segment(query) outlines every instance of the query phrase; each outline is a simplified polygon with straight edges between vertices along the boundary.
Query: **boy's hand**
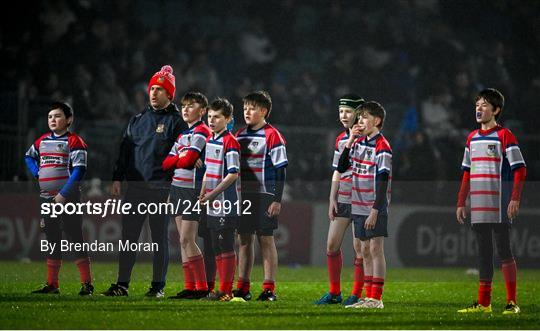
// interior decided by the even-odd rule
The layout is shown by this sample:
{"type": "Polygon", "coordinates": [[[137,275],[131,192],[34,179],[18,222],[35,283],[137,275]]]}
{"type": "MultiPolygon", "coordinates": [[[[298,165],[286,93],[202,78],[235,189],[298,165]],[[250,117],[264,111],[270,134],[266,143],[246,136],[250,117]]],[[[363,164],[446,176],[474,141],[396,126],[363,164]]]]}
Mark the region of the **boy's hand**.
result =
{"type": "Polygon", "coordinates": [[[333,221],[338,210],[337,207],[337,201],[334,199],[332,199],[331,201],[330,199],[328,213],[329,221],[331,222],[333,221]]]}
{"type": "Polygon", "coordinates": [[[203,193],[200,197],[199,199],[201,203],[205,203],[213,201],[215,198],[213,191],[208,193],[203,193]]]}
{"type": "Polygon", "coordinates": [[[464,224],[465,220],[467,216],[467,214],[466,207],[458,207],[456,211],[456,215],[457,221],[459,224],[464,224]]]}
{"type": "Polygon", "coordinates": [[[275,202],[275,201],[270,204],[270,205],[267,212],[268,216],[271,218],[275,217],[279,215],[281,210],[281,203],[279,202],[275,202]]]}
{"type": "Polygon", "coordinates": [[[195,166],[197,168],[202,168],[203,166],[203,162],[200,158],[196,161],[195,166]]]}
{"type": "Polygon", "coordinates": [[[509,219],[513,221],[515,217],[516,218],[518,216],[519,212],[520,201],[518,200],[511,200],[508,206],[507,214],[509,219]]]}
{"type": "Polygon", "coordinates": [[[374,229],[377,221],[378,214],[378,210],[374,209],[371,209],[371,211],[365,222],[364,227],[366,230],[370,230],[374,229]]]}
{"type": "Polygon", "coordinates": [[[53,198],[54,202],[59,203],[64,203],[66,202],[66,198],[59,193],[53,198]]]}
{"type": "Polygon", "coordinates": [[[199,200],[201,203],[202,204],[206,202],[207,200],[206,194],[205,193],[201,193],[199,196],[199,200]]]}
{"type": "Polygon", "coordinates": [[[356,124],[351,128],[351,137],[352,135],[353,139],[357,138],[361,135],[362,129],[361,131],[360,125],[356,124]]]}
{"type": "Polygon", "coordinates": [[[349,139],[346,144],[346,147],[350,149],[352,146],[352,145],[354,142],[361,134],[360,126],[357,124],[355,124],[351,129],[349,139]]]}
{"type": "Polygon", "coordinates": [[[121,181],[113,181],[111,188],[111,195],[114,197],[119,197],[121,193],[121,181]]]}

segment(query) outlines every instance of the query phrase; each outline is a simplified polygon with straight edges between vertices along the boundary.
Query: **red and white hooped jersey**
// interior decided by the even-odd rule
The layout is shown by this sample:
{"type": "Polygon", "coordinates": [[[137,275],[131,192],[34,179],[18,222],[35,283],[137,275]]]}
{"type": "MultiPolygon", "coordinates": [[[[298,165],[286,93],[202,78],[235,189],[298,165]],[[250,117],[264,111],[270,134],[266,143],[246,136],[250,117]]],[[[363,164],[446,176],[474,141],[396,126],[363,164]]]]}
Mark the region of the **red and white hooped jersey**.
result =
{"type": "MultiPolygon", "coordinates": [[[[212,134],[210,129],[204,122],[199,121],[190,128],[181,133],[178,137],[170,151],[169,156],[178,157],[189,150],[192,150],[196,152],[204,158],[204,153],[207,141],[209,140],[212,134]]],[[[178,187],[191,188],[201,187],[197,183],[202,181],[204,173],[204,168],[195,168],[191,169],[175,168],[171,184],[178,187]]]]}
{"type": "MultiPolygon", "coordinates": [[[[347,171],[341,174],[339,185],[338,193],[338,197],[337,201],[340,203],[351,204],[352,180],[352,166],[347,171]]],[[[333,169],[337,170],[338,165],[340,157],[342,153],[349,138],[348,130],[338,135],[335,142],[335,148],[332,165],[333,169]]]]}
{"type": "Polygon", "coordinates": [[[71,173],[71,168],[79,166],[87,167],[87,146],[81,137],[73,133],[69,132],[57,138],[51,131],[38,138],[31,146],[25,155],[33,158],[38,161],[39,171],[38,171],[40,190],[40,197],[49,198],[53,197],[61,190],[68,180],[71,173]]]}
{"type": "Polygon", "coordinates": [[[526,166],[516,138],[510,130],[498,126],[487,131],[475,130],[469,134],[466,145],[462,165],[463,171],[470,171],[470,187],[471,223],[494,223],[509,222],[506,211],[511,198],[513,183],[513,170],[526,166]]]}
{"type": "Polygon", "coordinates": [[[276,180],[276,170],[282,167],[286,167],[288,163],[285,140],[278,130],[269,124],[267,124],[257,130],[252,130],[248,127],[241,128],[236,134],[241,150],[241,160],[242,188],[243,192],[275,194],[276,180]]]}
{"type": "Polygon", "coordinates": [[[388,186],[384,204],[378,213],[382,215],[387,215],[390,200],[392,169],[392,151],[388,142],[382,134],[379,133],[371,138],[364,136],[357,139],[353,145],[350,152],[350,162],[352,166],[352,182],[351,205],[351,213],[355,215],[361,215],[365,216],[369,215],[375,201],[376,187],[376,175],[384,172],[388,173],[388,186]]]}
{"type": "MultiPolygon", "coordinates": [[[[229,173],[240,173],[240,159],[239,152],[240,146],[237,140],[229,131],[226,130],[218,136],[212,136],[206,145],[205,161],[206,165],[205,184],[207,193],[215,189],[229,173]]],[[[241,195],[240,176],[238,179],[215,198],[214,201],[210,202],[207,214],[214,217],[231,217],[238,216],[241,209],[241,195]],[[227,206],[231,208],[229,213],[225,213],[227,206]]]]}

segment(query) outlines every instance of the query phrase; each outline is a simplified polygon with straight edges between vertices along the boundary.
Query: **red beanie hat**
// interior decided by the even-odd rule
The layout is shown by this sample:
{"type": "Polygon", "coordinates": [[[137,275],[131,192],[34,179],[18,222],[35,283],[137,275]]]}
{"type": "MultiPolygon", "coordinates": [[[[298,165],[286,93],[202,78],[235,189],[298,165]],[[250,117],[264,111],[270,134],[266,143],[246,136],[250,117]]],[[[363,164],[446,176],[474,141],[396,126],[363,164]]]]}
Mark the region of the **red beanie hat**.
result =
{"type": "Polygon", "coordinates": [[[173,74],[173,68],[169,65],[165,65],[157,72],[153,75],[149,82],[148,87],[148,91],[149,93],[152,85],[158,85],[164,88],[169,94],[169,99],[172,100],[175,94],[175,77],[173,74]]]}

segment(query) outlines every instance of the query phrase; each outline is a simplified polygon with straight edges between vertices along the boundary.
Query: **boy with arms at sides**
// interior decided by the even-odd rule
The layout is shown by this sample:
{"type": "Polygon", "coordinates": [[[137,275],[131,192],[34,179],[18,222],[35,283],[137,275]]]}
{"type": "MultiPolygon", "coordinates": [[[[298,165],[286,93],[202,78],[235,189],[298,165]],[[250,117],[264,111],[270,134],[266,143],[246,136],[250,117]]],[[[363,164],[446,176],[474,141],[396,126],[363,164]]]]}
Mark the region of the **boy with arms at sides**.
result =
{"type": "Polygon", "coordinates": [[[513,221],[518,215],[522,188],[526,175],[525,163],[516,138],[511,131],[497,124],[497,120],[504,108],[504,97],[497,89],[489,88],[482,91],[477,95],[475,108],[476,120],[481,128],[471,132],[467,139],[462,165],[463,175],[457,203],[456,217],[459,224],[463,224],[467,216],[466,201],[470,194],[471,226],[477,238],[479,258],[479,278],[478,301],[467,307],[457,311],[461,313],[491,313],[491,287],[494,270],[493,263],[493,236],[498,252],[506,287],[506,306],[502,314],[518,314],[520,310],[516,303],[516,278],[517,270],[510,243],[510,229],[513,221]]]}
{"type": "MultiPolygon", "coordinates": [[[[25,161],[30,171],[39,182],[41,203],[53,203],[80,202],[80,184],[87,169],[87,146],[81,137],[69,131],[69,127],[73,121],[73,110],[68,104],[61,102],[55,102],[49,107],[48,118],[48,124],[50,131],[38,138],[26,153],[25,161]]],[[[82,216],[77,214],[64,214],[52,219],[49,215],[42,215],[40,225],[46,235],[49,244],[55,244],[55,249],[49,252],[47,258],[48,279],[46,285],[41,289],[31,292],[43,294],[59,294],[59,273],[62,263],[62,253],[60,247],[63,231],[70,243],[83,244],[82,223],[82,216]]],[[[78,268],[82,285],[79,295],[93,295],[93,290],[90,260],[86,251],[76,251],[77,260],[75,262],[78,268]]]]}
{"type": "Polygon", "coordinates": [[[264,276],[263,289],[257,300],[264,301],[275,301],[277,298],[275,294],[275,281],[278,264],[278,257],[273,232],[278,226],[277,218],[281,210],[281,202],[285,181],[286,174],[285,170],[288,163],[284,139],[277,129],[266,122],[272,109],[272,101],[270,95],[265,91],[258,91],[244,96],[244,118],[247,126],[239,130],[236,135],[241,147],[241,163],[242,191],[244,195],[245,207],[251,204],[250,213],[243,212],[238,230],[239,236],[239,277],[234,295],[245,300],[251,300],[250,285],[250,278],[254,260],[254,237],[256,233],[261,248],[264,276]]]}
{"type": "Polygon", "coordinates": [[[358,124],[353,126],[350,137],[342,153],[338,166],[338,171],[343,174],[351,165],[353,184],[351,198],[351,211],[354,228],[355,237],[362,241],[361,249],[364,257],[364,265],[365,275],[372,276],[371,282],[366,289],[366,301],[345,306],[349,308],[384,308],[382,297],[386,267],[384,252],[384,237],[388,237],[387,224],[390,186],[392,167],[392,151],[388,142],[380,131],[383,127],[386,113],[383,107],[375,101],[369,101],[360,106],[358,124]]]}
{"type": "Polygon", "coordinates": [[[207,225],[210,231],[214,251],[217,270],[219,277],[219,291],[211,293],[204,299],[218,301],[229,301],[233,298],[232,289],[236,264],[236,254],[234,250],[234,236],[241,210],[240,181],[239,177],[240,165],[239,145],[237,140],[227,129],[227,125],[233,118],[233,107],[227,99],[219,98],[210,103],[208,114],[208,122],[212,132],[212,136],[206,145],[205,162],[207,167],[200,194],[201,207],[207,212],[207,225]]]}
{"type": "MultiPolygon", "coordinates": [[[[204,155],[206,144],[211,135],[211,130],[202,120],[208,104],[206,96],[198,92],[188,92],[182,98],[181,102],[182,106],[181,113],[183,120],[188,124],[188,128],[179,135],[169,154],[163,162],[162,167],[164,171],[174,169],[169,198],[172,205],[180,207],[179,214],[175,216],[175,220],[180,239],[182,266],[184,274],[184,289],[170,299],[199,299],[208,295],[209,290],[206,277],[205,265],[203,255],[196,242],[200,218],[200,207],[197,203],[205,168],[196,167],[197,160],[204,155]]],[[[206,254],[212,249],[205,244],[206,254]]]]}
{"type": "MultiPolygon", "coordinates": [[[[339,100],[339,118],[345,130],[337,136],[335,144],[335,151],[332,166],[334,170],[332,178],[328,216],[330,221],[327,242],[327,261],[330,290],[315,303],[319,305],[326,304],[337,304],[342,302],[341,291],[341,273],[343,262],[341,245],[347,229],[351,223],[351,210],[352,170],[350,167],[345,173],[341,174],[337,171],[338,162],[341,154],[349,138],[351,127],[356,124],[357,116],[356,110],[365,101],[361,97],[355,94],[349,94],[342,96],[339,100]]],[[[351,305],[363,299],[361,297],[362,289],[364,285],[364,279],[363,260],[361,252],[361,242],[358,238],[354,238],[354,230],[353,232],[353,246],[355,251],[354,270],[354,283],[352,293],[343,303],[345,305],[351,305]]]]}

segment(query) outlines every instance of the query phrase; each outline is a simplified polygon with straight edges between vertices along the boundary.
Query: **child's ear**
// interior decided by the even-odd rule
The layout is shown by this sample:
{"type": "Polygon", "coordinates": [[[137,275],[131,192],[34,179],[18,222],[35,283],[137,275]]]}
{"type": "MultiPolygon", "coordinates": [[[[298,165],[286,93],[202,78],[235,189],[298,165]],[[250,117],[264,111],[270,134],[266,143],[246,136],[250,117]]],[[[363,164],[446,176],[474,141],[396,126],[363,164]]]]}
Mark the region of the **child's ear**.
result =
{"type": "Polygon", "coordinates": [[[67,121],[68,127],[72,124],[73,120],[73,116],[72,116],[68,118],[67,121]]]}
{"type": "Polygon", "coordinates": [[[500,115],[501,111],[502,111],[500,107],[497,107],[494,112],[494,116],[496,116],[500,115]]]}

